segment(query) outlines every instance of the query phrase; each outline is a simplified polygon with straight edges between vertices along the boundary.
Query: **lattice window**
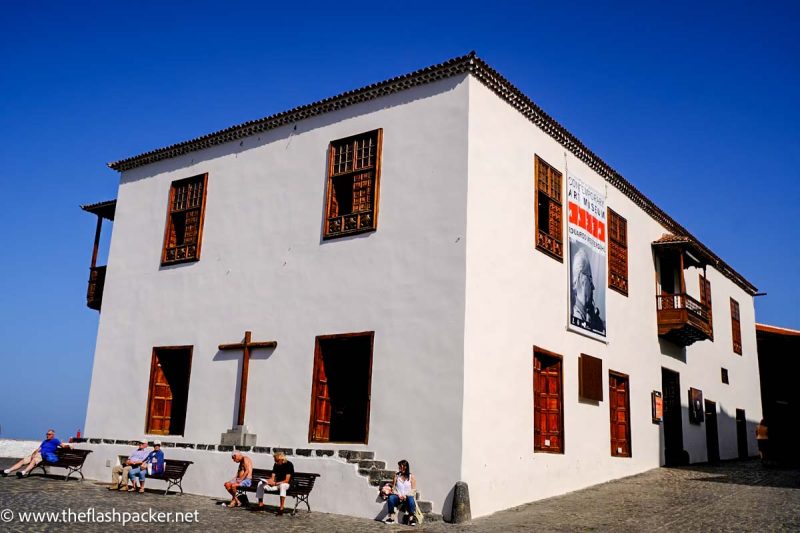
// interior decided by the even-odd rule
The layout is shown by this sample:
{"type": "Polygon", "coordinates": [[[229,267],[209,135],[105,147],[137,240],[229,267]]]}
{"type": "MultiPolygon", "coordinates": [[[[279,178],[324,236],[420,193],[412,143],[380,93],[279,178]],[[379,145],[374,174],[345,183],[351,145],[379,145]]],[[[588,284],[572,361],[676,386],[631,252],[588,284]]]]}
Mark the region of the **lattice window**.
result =
{"type": "Polygon", "coordinates": [[[381,129],[335,141],[330,144],[326,212],[326,221],[324,229],[324,238],[331,238],[349,234],[375,230],[377,226],[377,215],[382,131],[381,129]]]}
{"type": "Polygon", "coordinates": [[[713,340],[713,324],[712,303],[711,288],[710,281],[701,274],[699,278],[700,288],[700,303],[707,308],[708,315],[709,337],[712,342],[713,340]]]}
{"type": "Polygon", "coordinates": [[[536,248],[559,260],[563,261],[562,204],[562,174],[539,157],[535,155],[536,193],[536,218],[537,222],[536,239],[536,248]]]}
{"type": "Polygon", "coordinates": [[[732,327],[732,335],[733,351],[742,356],[742,340],[741,335],[740,312],[739,305],[737,301],[731,298],[730,303],[732,327]]]}
{"type": "Polygon", "coordinates": [[[608,213],[609,259],[609,267],[608,286],[626,296],[628,295],[628,260],[627,237],[627,220],[609,208],[608,213]]]}
{"type": "Polygon", "coordinates": [[[206,190],[207,186],[207,173],[189,178],[173,182],[170,190],[170,194],[164,244],[162,255],[162,264],[169,264],[190,261],[195,261],[200,258],[200,254],[206,190]]]}

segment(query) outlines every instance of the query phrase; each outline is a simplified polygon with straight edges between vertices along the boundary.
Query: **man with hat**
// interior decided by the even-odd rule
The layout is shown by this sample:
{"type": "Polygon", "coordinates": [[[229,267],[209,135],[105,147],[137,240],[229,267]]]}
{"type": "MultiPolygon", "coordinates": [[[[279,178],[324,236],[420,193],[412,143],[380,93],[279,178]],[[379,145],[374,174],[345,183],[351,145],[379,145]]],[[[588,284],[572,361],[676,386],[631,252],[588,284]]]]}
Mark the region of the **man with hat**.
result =
{"type": "Polygon", "coordinates": [[[127,459],[124,465],[116,465],[112,470],[112,483],[107,490],[124,490],[131,491],[135,489],[129,487],[127,483],[131,469],[138,467],[144,462],[149,454],[147,447],[149,442],[145,439],[138,440],[138,447],[127,459]]]}

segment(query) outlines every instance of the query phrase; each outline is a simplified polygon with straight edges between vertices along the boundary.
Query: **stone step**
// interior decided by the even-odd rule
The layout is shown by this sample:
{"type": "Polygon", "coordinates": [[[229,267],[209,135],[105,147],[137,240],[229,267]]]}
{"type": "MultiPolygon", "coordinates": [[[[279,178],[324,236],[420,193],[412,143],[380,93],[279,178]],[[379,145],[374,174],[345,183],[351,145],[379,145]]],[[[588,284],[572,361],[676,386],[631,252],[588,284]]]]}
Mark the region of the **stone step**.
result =
{"type": "Polygon", "coordinates": [[[367,471],[370,485],[378,486],[384,481],[390,481],[393,479],[394,473],[392,470],[372,469],[367,471]]]}
{"type": "Polygon", "coordinates": [[[423,513],[426,522],[439,522],[443,521],[442,515],[435,513],[431,512],[429,513],[423,513]]]}
{"type": "Polygon", "coordinates": [[[422,512],[424,514],[431,513],[432,511],[432,502],[429,501],[417,500],[416,503],[419,508],[422,512]]]}
{"type": "Polygon", "coordinates": [[[362,460],[358,462],[358,466],[359,470],[364,469],[385,469],[387,464],[383,461],[371,460],[362,460]]]}
{"type": "Polygon", "coordinates": [[[357,463],[363,460],[374,460],[374,452],[368,451],[339,450],[339,457],[346,459],[350,463],[357,463]]]}

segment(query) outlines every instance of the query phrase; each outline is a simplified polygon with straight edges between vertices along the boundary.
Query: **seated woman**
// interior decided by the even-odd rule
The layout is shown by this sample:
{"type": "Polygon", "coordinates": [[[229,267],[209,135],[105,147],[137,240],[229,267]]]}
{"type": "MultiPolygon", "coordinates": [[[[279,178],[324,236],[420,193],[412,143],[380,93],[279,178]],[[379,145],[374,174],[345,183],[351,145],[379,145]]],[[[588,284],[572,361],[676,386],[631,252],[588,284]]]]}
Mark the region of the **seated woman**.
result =
{"type": "Polygon", "coordinates": [[[398,462],[398,471],[393,478],[392,487],[392,493],[388,498],[388,514],[384,521],[389,524],[395,522],[394,514],[396,508],[404,506],[409,516],[409,525],[418,525],[418,520],[416,516],[416,504],[415,500],[416,490],[416,478],[410,471],[410,466],[408,461],[404,459],[398,462]]]}
{"type": "Polygon", "coordinates": [[[155,440],[153,444],[154,449],[146,457],[143,462],[130,470],[128,476],[133,485],[133,491],[137,490],[141,493],[145,493],[145,479],[146,475],[160,474],[164,472],[164,454],[161,450],[161,441],[155,440]],[[138,488],[136,481],[137,476],[139,480],[138,488]]]}

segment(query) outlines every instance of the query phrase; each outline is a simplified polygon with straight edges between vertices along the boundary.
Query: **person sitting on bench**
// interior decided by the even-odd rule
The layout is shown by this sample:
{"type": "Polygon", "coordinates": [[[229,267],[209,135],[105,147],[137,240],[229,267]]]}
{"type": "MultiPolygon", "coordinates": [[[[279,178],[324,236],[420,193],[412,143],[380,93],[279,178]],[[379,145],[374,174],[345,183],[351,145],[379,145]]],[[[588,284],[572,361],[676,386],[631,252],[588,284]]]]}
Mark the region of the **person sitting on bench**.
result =
{"type": "Polygon", "coordinates": [[[232,497],[231,501],[225,506],[230,508],[242,506],[237,497],[237,491],[239,487],[250,487],[252,482],[252,472],[253,468],[251,459],[239,452],[234,452],[231,457],[233,461],[239,465],[236,477],[225,483],[224,486],[226,490],[232,497]]]}
{"type": "Polygon", "coordinates": [[[260,479],[257,488],[257,496],[259,509],[264,506],[263,499],[264,491],[274,492],[279,490],[280,498],[280,505],[276,514],[279,516],[283,514],[287,492],[290,486],[291,479],[294,474],[294,465],[288,460],[283,452],[275,452],[273,455],[275,463],[273,467],[272,474],[268,480],[260,479]]]}
{"type": "Polygon", "coordinates": [[[124,465],[117,465],[112,468],[112,481],[107,490],[113,490],[132,491],[136,489],[129,484],[130,474],[131,470],[140,466],[149,454],[147,448],[149,442],[145,439],[140,439],[137,448],[127,459],[124,465]]]}
{"type": "Polygon", "coordinates": [[[46,434],[46,438],[36,450],[16,463],[11,467],[2,472],[4,477],[25,465],[25,469],[16,473],[17,477],[21,478],[28,475],[36,466],[44,460],[51,463],[57,462],[58,458],[55,451],[59,448],[69,448],[69,445],[61,443],[59,439],[55,438],[55,433],[53,429],[49,429],[46,434]]]}
{"type": "Polygon", "coordinates": [[[142,463],[132,468],[128,474],[128,478],[132,483],[134,491],[138,490],[139,493],[145,493],[145,477],[148,475],[158,474],[164,472],[164,454],[161,450],[161,444],[160,440],[154,440],[153,445],[154,449],[147,456],[142,463]],[[140,480],[137,488],[136,478],[140,480]]]}

